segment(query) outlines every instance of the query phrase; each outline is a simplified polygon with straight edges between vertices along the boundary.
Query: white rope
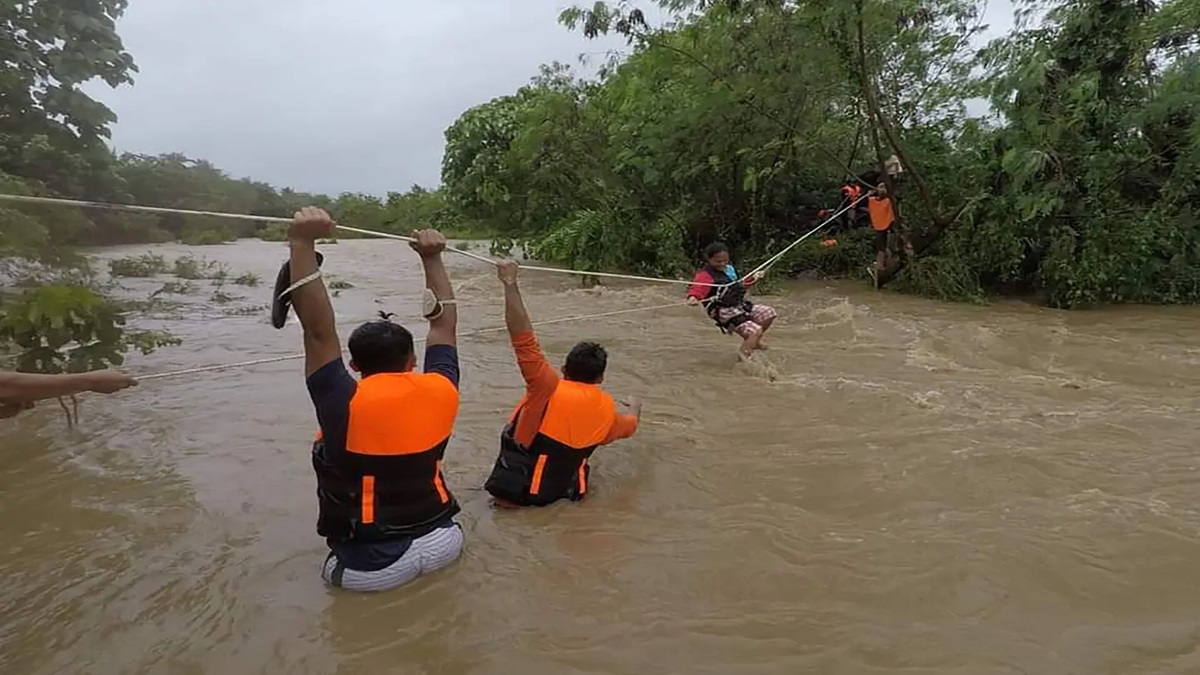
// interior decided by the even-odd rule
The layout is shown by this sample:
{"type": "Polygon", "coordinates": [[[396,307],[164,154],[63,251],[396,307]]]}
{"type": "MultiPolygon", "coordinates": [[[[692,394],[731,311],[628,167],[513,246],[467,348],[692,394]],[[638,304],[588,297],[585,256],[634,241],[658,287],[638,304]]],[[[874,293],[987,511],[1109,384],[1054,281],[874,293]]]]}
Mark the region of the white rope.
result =
{"type": "MultiPolygon", "coordinates": [[[[527,270],[652,282],[692,285],[724,289],[769,269],[789,251],[866,198],[866,194],[841,209],[745,275],[732,281],[721,284],[610,273],[521,265],[527,270]]],[[[230,218],[243,220],[290,223],[292,219],[277,217],[107,203],[55,198],[0,194],[0,200],[30,203],[67,205],[124,211],[162,213],[230,218]]],[[[303,358],[303,353],[225,364],[213,365],[165,372],[138,377],[137,381],[145,381],[275,363],[303,358]]],[[[620,310],[591,315],[579,315],[535,322],[534,326],[613,316],[637,312],[683,306],[689,303],[675,303],[620,310]]],[[[411,242],[416,240],[406,236],[339,225],[339,229],[362,234],[411,242]]],[[[496,266],[497,261],[468,251],[447,246],[447,250],[496,266]]],[[[506,330],[506,327],[496,327],[459,334],[463,337],[506,330]]],[[[290,291],[320,276],[319,271],[291,286],[290,291]]],[[[707,303],[718,298],[720,294],[700,302],[707,303]]],[[[424,342],[423,337],[414,342],[424,342]]]]}
{"type": "MultiPolygon", "coordinates": [[[[305,354],[292,354],[227,364],[214,365],[190,368],[136,377],[139,382],[201,373],[214,372],[299,359],[304,358],[305,354]]],[[[532,323],[533,327],[573,321],[601,318],[639,312],[685,306],[687,302],[673,302],[673,303],[619,310],[590,315],[577,315],[541,321],[532,323]]],[[[501,326],[460,333],[457,337],[465,337],[487,333],[505,331],[507,327],[501,326]]],[[[424,342],[427,338],[417,338],[414,343],[424,342]]]]}
{"type": "Polygon", "coordinates": [[[292,284],[279,294],[276,299],[277,300],[286,296],[301,287],[317,279],[322,277],[322,273],[320,269],[317,270],[292,284]]]}
{"type": "MultiPolygon", "coordinates": [[[[70,205],[80,207],[105,209],[123,211],[161,213],[228,218],[244,220],[284,223],[292,222],[291,218],[264,216],[134,205],[118,204],[66,199],[18,195],[0,194],[0,200],[30,203],[70,205]]],[[[522,266],[527,270],[564,274],[633,280],[638,281],[692,285],[692,281],[612,273],[534,266],[522,266]]],[[[361,234],[410,242],[414,242],[413,237],[352,227],[338,224],[337,229],[361,234]]],[[[448,245],[445,249],[464,256],[493,265],[498,263],[493,259],[448,245]]],[[[722,288],[723,284],[697,282],[696,285],[722,288]]]]}
{"type": "MultiPolygon", "coordinates": [[[[679,284],[718,288],[725,288],[741,282],[760,272],[764,272],[776,263],[789,251],[867,197],[867,193],[837,212],[747,274],[724,284],[623,274],[523,265],[523,269],[544,272],[661,283],[679,284]]],[[[0,194],[0,200],[42,204],[56,204],[124,211],[203,216],[281,223],[290,223],[293,219],[277,217],[121,204],[114,204],[90,201],[20,195],[0,194]]],[[[407,236],[340,225],[336,225],[338,229],[361,234],[410,242],[416,241],[407,236]]],[[[496,260],[465,250],[447,246],[448,250],[473,259],[493,265],[498,264],[496,260]]]]}
{"type": "Polygon", "coordinates": [[[768,268],[772,266],[791,250],[812,235],[823,229],[831,222],[839,216],[849,210],[853,208],[860,202],[868,197],[868,192],[864,194],[797,239],[746,275],[743,279],[751,276],[759,272],[765,272],[768,268]]]}

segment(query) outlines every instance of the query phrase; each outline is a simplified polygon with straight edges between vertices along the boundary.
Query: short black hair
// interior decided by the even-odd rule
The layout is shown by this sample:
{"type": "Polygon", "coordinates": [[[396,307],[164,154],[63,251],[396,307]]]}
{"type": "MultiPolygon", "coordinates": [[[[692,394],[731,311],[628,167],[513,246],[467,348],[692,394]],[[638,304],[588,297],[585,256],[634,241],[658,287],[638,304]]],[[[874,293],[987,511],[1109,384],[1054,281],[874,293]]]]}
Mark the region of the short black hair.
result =
{"type": "Polygon", "coordinates": [[[563,375],[566,380],[590,384],[598,383],[603,377],[607,364],[607,353],[603,346],[593,342],[584,342],[576,343],[567,356],[563,368],[563,375]]]}
{"type": "Polygon", "coordinates": [[[353,364],[364,377],[379,373],[402,372],[408,370],[410,361],[414,351],[414,341],[411,332],[399,324],[390,321],[390,315],[380,311],[380,319],[362,324],[352,332],[348,342],[348,347],[353,364]]]}
{"type": "Polygon", "coordinates": [[[729,249],[727,245],[722,242],[713,242],[704,249],[703,253],[705,260],[709,260],[713,257],[721,253],[729,253],[729,249]]]}

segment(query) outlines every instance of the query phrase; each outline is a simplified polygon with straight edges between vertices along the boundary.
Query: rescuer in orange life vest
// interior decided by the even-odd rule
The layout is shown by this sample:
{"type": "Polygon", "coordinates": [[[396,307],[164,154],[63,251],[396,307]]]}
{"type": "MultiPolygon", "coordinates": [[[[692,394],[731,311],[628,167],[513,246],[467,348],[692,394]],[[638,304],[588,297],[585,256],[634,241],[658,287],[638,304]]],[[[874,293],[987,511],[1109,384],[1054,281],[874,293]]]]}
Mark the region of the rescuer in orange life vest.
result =
{"type": "Polygon", "coordinates": [[[580,342],[566,356],[561,379],[541,352],[518,286],[518,267],[516,261],[502,261],[498,267],[498,275],[504,286],[506,324],[521,373],[526,384],[526,392],[501,434],[500,453],[484,488],[502,506],[544,506],[564,498],[577,502],[587,494],[590,474],[589,458],[598,447],[632,436],[636,431],[641,413],[641,402],[635,398],[630,401],[631,414],[619,414],[613,398],[600,387],[607,366],[607,354],[602,346],[591,342],[580,342]]]}
{"type": "Polygon", "coordinates": [[[326,538],[330,550],[322,569],[323,580],[334,586],[360,591],[380,591],[394,588],[452,563],[461,553],[464,535],[454,518],[461,508],[443,483],[442,460],[457,415],[459,366],[456,348],[456,314],[451,286],[441,256],[447,240],[435,230],[414,231],[412,247],[421,257],[427,286],[437,299],[429,320],[423,372],[415,372],[414,338],[406,328],[385,319],[359,325],[349,337],[350,368],[362,374],[359,382],[352,377],[344,365],[332,307],[321,277],[314,240],[333,236],[334,224],[325,210],[309,207],[296,214],[289,230],[290,257],[277,282],[292,285],[277,295],[277,315],[286,319],[287,304],[293,305],[303,328],[307,385],[321,430],[312,452],[319,504],[318,533],[326,538]]]}

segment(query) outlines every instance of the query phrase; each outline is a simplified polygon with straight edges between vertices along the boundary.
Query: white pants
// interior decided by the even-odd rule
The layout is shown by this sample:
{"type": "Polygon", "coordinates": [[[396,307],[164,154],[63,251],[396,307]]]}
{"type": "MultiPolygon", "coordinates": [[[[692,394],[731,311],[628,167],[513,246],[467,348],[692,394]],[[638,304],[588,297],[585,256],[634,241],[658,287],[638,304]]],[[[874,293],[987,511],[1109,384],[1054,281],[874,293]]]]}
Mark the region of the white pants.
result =
{"type": "Polygon", "coordinates": [[[334,583],[335,574],[340,566],[337,557],[331,554],[326,559],[322,568],[322,578],[327,584],[353,591],[368,592],[388,591],[408,583],[423,575],[431,573],[448,566],[458,558],[464,546],[464,536],[460,525],[455,522],[452,526],[438,529],[414,540],[402,557],[390,566],[376,571],[362,571],[341,568],[340,584],[334,583]]]}

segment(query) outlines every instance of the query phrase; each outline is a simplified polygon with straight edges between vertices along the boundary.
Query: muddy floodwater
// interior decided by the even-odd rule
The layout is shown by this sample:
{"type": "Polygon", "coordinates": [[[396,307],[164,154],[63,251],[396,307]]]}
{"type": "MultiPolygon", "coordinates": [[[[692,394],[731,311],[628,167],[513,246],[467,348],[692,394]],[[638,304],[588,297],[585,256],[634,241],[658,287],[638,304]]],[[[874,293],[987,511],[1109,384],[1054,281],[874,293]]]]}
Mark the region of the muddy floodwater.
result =
{"type": "MultiPolygon", "coordinates": [[[[145,382],[119,396],[81,398],[79,425],[70,431],[54,402],[0,426],[0,672],[4,675],[494,674],[1143,675],[1200,673],[1200,311],[1138,307],[1068,313],[1003,302],[982,308],[873,292],[865,284],[793,282],[765,300],[780,309],[767,356],[780,375],[771,383],[736,365],[736,345],[693,308],[681,307],[545,326],[538,335],[555,362],[579,339],[601,340],[610,350],[609,391],[645,398],[645,423],[636,437],[596,452],[591,496],[584,502],[516,512],[492,510],[480,487],[494,460],[500,426],[523,389],[506,337],[497,331],[459,338],[464,371],[459,424],[446,456],[447,482],[463,504],[467,547],[455,566],[394,592],[365,596],[327,590],[317,574],[326,547],[315,531],[316,498],[308,447],[316,428],[298,360],[145,382]]],[[[155,250],[170,258],[190,253],[263,278],[259,288],[225,286],[217,303],[211,281],[199,281],[143,325],[173,330],[185,344],[129,361],[131,372],[146,374],[292,354],[301,349],[298,325],[273,330],[262,307],[285,246],[246,241],[211,247],[154,246],[105,250],[109,258],[155,250]]],[[[325,247],[327,273],[352,284],[333,300],[343,335],[381,309],[398,313],[419,335],[420,265],[401,242],[345,241],[325,247]]],[[[523,285],[535,321],[661,304],[681,299],[682,287],[624,283],[583,291],[573,277],[527,272],[523,285]]],[[[461,333],[502,325],[501,287],[486,265],[450,254],[448,264],[461,302],[461,333]]],[[[121,280],[142,298],[175,278],[121,280]]]]}

